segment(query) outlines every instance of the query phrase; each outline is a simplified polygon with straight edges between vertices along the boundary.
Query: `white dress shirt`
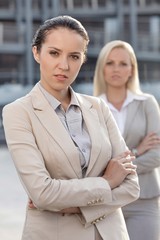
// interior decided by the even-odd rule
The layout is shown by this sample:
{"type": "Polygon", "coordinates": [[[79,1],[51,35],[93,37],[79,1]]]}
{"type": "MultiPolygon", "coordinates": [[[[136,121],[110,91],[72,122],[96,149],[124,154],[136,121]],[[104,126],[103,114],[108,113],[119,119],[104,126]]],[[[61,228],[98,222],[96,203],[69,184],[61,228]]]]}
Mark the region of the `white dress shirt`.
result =
{"type": "Polygon", "coordinates": [[[127,90],[127,95],[125,100],[120,110],[119,110],[112,105],[108,100],[106,95],[104,94],[100,95],[99,97],[105,101],[109,107],[115,119],[121,133],[123,136],[125,125],[127,114],[128,105],[133,101],[136,100],[142,100],[146,99],[146,97],[141,95],[138,95],[134,93],[129,90],[127,90]]]}
{"type": "Polygon", "coordinates": [[[66,111],[65,112],[60,102],[43,88],[41,84],[39,82],[39,87],[49,103],[53,108],[56,113],[73,141],[79,152],[79,154],[81,165],[84,174],[88,165],[90,156],[91,144],[90,138],[81,112],[80,106],[72,88],[70,88],[71,96],[71,101],[66,111]]]}

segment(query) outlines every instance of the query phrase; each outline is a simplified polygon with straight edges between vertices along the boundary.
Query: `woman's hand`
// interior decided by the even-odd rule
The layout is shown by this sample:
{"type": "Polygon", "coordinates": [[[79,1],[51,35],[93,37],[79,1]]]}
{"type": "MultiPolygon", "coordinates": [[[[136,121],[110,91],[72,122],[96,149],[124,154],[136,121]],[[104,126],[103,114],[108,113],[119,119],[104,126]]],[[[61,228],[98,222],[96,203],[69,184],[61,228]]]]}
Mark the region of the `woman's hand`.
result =
{"type": "MultiPolygon", "coordinates": [[[[60,211],[59,212],[59,213],[66,214],[76,214],[80,213],[80,209],[77,207],[70,207],[72,208],[67,208],[60,211]]],[[[36,207],[33,203],[31,199],[29,199],[28,203],[28,207],[31,209],[36,209],[36,207]]]]}
{"type": "Polygon", "coordinates": [[[136,165],[133,165],[132,161],[136,158],[134,156],[130,156],[131,151],[127,151],[110,160],[107,166],[103,176],[102,177],[106,179],[108,182],[111,188],[112,189],[113,189],[119,186],[124,180],[128,174],[135,174],[136,172],[136,165]]]}
{"type": "Polygon", "coordinates": [[[67,208],[60,211],[60,213],[67,214],[76,214],[81,213],[79,208],[77,207],[70,207],[72,208],[67,208]]]}
{"type": "Polygon", "coordinates": [[[141,155],[147,151],[154,148],[159,147],[160,147],[160,137],[158,137],[156,133],[150,133],[148,134],[147,134],[141,142],[136,149],[137,149],[138,155],[138,156],[141,155]]]}
{"type": "Polygon", "coordinates": [[[36,209],[36,207],[33,203],[31,199],[29,199],[28,203],[28,207],[31,209],[36,209]]]}

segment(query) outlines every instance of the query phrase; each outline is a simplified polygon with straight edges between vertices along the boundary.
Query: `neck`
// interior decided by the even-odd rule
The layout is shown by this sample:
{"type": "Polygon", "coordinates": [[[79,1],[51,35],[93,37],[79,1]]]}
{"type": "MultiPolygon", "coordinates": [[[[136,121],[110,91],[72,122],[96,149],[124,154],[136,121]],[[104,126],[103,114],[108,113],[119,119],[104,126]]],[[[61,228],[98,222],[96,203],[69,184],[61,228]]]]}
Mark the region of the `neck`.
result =
{"type": "Polygon", "coordinates": [[[108,88],[106,92],[107,98],[110,103],[116,108],[119,110],[120,110],[126,98],[127,92],[125,88],[121,89],[115,89],[111,88],[113,89],[108,88]]]}
{"type": "Polygon", "coordinates": [[[68,88],[61,90],[57,90],[53,89],[50,87],[49,87],[41,82],[40,81],[41,86],[49,93],[54,97],[60,102],[63,107],[65,111],[70,103],[71,99],[71,94],[69,88],[68,88]]]}

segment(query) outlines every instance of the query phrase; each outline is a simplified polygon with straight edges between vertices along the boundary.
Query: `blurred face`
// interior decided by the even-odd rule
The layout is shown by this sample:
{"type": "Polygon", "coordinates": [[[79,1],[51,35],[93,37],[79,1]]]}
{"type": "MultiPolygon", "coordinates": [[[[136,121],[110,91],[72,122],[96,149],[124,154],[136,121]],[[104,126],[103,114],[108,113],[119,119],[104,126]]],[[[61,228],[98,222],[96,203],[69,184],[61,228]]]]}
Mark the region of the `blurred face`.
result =
{"type": "Polygon", "coordinates": [[[114,48],[110,53],[107,58],[106,63],[104,67],[104,77],[108,87],[110,86],[113,87],[118,88],[125,87],[127,82],[128,82],[129,77],[133,76],[132,75],[132,67],[130,57],[126,49],[122,48],[114,48]]]}
{"type": "Polygon", "coordinates": [[[72,84],[77,76],[82,65],[84,61],[84,49],[86,43],[82,36],[74,31],[69,30],[65,28],[59,28],[50,31],[46,37],[45,41],[42,45],[41,49],[38,53],[36,47],[33,47],[33,54],[35,59],[40,65],[40,81],[44,88],[53,95],[57,95],[58,92],[64,92],[68,90],[68,86],[72,84]]]}

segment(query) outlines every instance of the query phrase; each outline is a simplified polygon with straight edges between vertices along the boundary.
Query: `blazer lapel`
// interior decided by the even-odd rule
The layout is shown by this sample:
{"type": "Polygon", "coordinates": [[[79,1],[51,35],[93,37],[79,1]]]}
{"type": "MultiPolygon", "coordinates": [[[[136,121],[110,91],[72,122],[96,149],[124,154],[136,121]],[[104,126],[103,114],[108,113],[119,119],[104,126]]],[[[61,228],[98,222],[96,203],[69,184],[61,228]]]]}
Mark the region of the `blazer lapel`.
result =
{"type": "Polygon", "coordinates": [[[64,152],[67,158],[77,177],[80,178],[82,177],[82,172],[79,159],[79,155],[77,150],[73,142],[65,128],[59,119],[59,118],[44,96],[37,85],[36,85],[32,91],[31,90],[32,101],[35,112],[35,113],[41,122],[42,124],[51,136],[61,148],[64,152]]]}
{"type": "Polygon", "coordinates": [[[133,122],[136,115],[136,113],[138,109],[140,101],[134,101],[130,104],[129,104],[128,108],[126,121],[125,126],[124,132],[123,136],[125,140],[126,139],[128,131],[128,129],[132,126],[132,122],[133,122]]]}
{"type": "Polygon", "coordinates": [[[89,164],[87,170],[86,175],[88,175],[92,168],[93,168],[99,154],[101,149],[101,140],[99,132],[100,126],[99,118],[96,110],[95,110],[90,102],[83,98],[78,94],[77,93],[78,100],[80,104],[84,120],[86,124],[87,128],[91,141],[91,151],[89,164]]]}

